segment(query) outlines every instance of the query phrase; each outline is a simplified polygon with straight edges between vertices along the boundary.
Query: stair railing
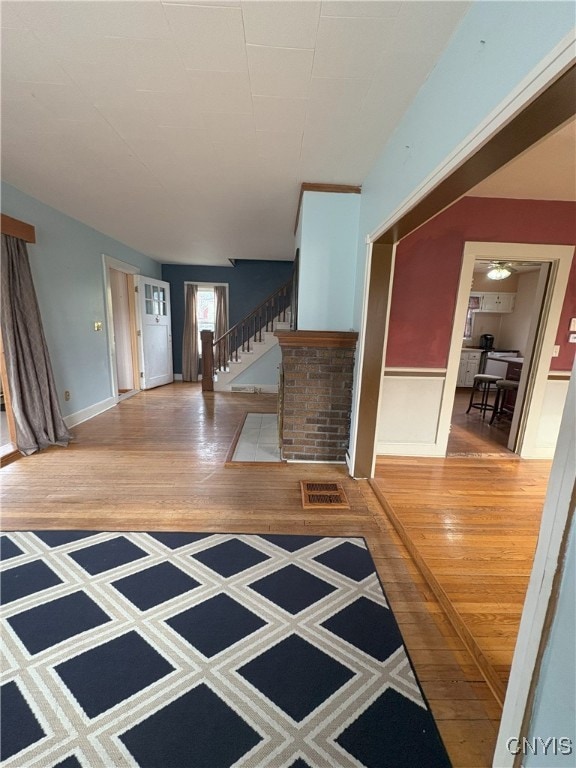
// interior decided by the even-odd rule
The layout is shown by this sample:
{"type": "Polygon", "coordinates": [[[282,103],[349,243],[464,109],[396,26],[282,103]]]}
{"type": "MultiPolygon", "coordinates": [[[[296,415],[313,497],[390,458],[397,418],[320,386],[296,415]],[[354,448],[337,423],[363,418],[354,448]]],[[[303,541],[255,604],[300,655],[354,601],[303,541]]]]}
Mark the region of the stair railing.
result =
{"type": "Polygon", "coordinates": [[[287,313],[291,306],[293,280],[292,278],[262,302],[249,314],[233,326],[224,334],[210,344],[212,332],[202,332],[203,338],[203,368],[205,363],[206,372],[203,376],[203,390],[205,378],[208,385],[208,379],[219,371],[227,370],[229,362],[237,362],[242,352],[250,352],[254,343],[262,341],[262,333],[267,332],[273,332],[277,321],[286,322],[287,313]]]}

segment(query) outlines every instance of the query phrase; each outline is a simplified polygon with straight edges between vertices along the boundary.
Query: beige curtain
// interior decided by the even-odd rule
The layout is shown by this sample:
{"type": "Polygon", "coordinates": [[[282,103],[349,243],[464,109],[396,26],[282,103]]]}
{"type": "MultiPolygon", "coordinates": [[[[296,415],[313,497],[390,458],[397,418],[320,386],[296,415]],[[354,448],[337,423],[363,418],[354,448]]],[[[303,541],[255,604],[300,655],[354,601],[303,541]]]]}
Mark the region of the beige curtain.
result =
{"type": "Polygon", "coordinates": [[[199,355],[198,344],[197,303],[197,296],[198,286],[195,284],[186,284],[185,309],[185,316],[183,336],[182,361],[182,372],[183,380],[196,382],[198,378],[199,355]]]}
{"type": "MultiPolygon", "coordinates": [[[[226,296],[226,286],[214,286],[215,302],[215,341],[222,336],[228,331],[228,312],[226,296]]],[[[222,361],[228,361],[229,351],[228,338],[225,341],[221,342],[219,351],[222,361]]]]}
{"type": "Polygon", "coordinates": [[[28,455],[51,445],[67,445],[71,436],[63,420],[57,396],[53,374],[30,268],[26,244],[23,240],[3,234],[1,252],[1,327],[8,381],[14,420],[16,445],[22,454],[28,455]]]}

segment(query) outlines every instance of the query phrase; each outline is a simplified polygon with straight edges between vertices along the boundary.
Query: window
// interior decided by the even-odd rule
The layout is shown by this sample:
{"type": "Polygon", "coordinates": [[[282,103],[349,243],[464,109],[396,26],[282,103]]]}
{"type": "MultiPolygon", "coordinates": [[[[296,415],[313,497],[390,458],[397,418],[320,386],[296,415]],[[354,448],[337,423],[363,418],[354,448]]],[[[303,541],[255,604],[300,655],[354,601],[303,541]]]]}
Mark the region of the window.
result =
{"type": "MultiPolygon", "coordinates": [[[[215,299],[213,286],[207,287],[199,287],[197,295],[197,313],[198,335],[203,330],[208,330],[215,331],[215,299]]],[[[200,334],[199,336],[199,345],[200,343],[200,334]]]]}
{"type": "MultiPolygon", "coordinates": [[[[198,337],[198,347],[201,357],[201,331],[206,330],[213,331],[215,340],[217,334],[216,301],[215,288],[218,286],[227,286],[227,284],[217,283],[218,284],[204,283],[197,283],[196,308],[196,321],[198,337]]],[[[226,289],[226,310],[225,315],[227,318],[228,292],[226,289]]],[[[226,331],[221,331],[220,334],[224,333],[226,331]]]]}
{"type": "Polygon", "coordinates": [[[166,295],[164,287],[146,283],[145,286],[145,299],[146,315],[167,315],[167,306],[166,295]]]}
{"type": "Polygon", "coordinates": [[[474,314],[480,310],[480,295],[471,295],[469,298],[468,310],[467,311],[464,335],[464,339],[467,340],[472,339],[473,323],[474,314]]]}

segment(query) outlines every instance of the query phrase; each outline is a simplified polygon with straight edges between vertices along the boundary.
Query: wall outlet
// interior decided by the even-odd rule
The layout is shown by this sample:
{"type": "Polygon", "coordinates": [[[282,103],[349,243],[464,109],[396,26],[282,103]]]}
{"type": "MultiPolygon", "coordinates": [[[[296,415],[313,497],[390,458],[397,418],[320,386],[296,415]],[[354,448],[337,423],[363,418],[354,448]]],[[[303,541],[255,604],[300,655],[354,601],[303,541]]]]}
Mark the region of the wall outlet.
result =
{"type": "Polygon", "coordinates": [[[71,395],[70,391],[66,390],[64,393],[64,399],[65,401],[69,401],[71,397],[71,395]]]}
{"type": "Polygon", "coordinates": [[[553,349],[553,353],[552,356],[554,357],[558,357],[560,353],[560,346],[558,345],[554,345],[553,349]]]}

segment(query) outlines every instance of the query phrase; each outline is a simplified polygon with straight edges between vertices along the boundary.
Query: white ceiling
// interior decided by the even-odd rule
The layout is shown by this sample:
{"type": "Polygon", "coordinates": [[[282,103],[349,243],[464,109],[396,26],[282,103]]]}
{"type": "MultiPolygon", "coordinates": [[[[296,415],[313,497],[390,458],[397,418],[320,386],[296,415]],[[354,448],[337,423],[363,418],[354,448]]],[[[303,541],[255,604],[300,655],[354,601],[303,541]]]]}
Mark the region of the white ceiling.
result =
{"type": "Polygon", "coordinates": [[[301,182],[359,184],[428,75],[468,6],[467,2],[361,1],[266,0],[178,1],[58,0],[54,2],[2,1],[2,176],[7,182],[63,212],[164,263],[229,264],[229,259],[292,259],[294,250],[293,227],[301,182]]]}

